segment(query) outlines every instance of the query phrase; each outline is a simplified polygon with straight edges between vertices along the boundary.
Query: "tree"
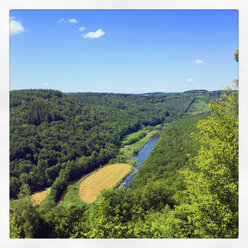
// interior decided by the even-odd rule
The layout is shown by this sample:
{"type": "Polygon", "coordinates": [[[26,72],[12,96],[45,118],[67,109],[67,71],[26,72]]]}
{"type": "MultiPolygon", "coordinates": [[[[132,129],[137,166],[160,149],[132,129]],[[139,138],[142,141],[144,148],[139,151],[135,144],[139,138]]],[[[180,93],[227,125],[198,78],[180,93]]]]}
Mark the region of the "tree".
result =
{"type": "Polygon", "coordinates": [[[19,178],[14,177],[10,177],[10,198],[14,197],[16,198],[19,191],[20,186],[21,184],[19,180],[17,179],[19,178]]]}
{"type": "Polygon", "coordinates": [[[237,49],[234,55],[235,60],[238,62],[239,62],[239,49],[237,49]]]}
{"type": "Polygon", "coordinates": [[[80,224],[85,222],[84,217],[84,213],[86,210],[86,205],[84,205],[80,207],[64,207],[60,205],[56,208],[53,208],[53,210],[45,214],[44,217],[45,221],[48,226],[49,231],[49,237],[54,238],[68,238],[80,228],[80,224]]]}
{"type": "Polygon", "coordinates": [[[33,206],[29,198],[25,198],[21,199],[14,203],[10,208],[10,238],[30,238],[41,237],[43,232],[42,228],[43,226],[43,222],[38,211],[37,212],[37,208],[33,206]]]}
{"type": "MultiPolygon", "coordinates": [[[[191,160],[191,166],[184,169],[180,172],[184,177],[186,187],[185,196],[180,205],[176,207],[175,211],[171,213],[171,217],[167,221],[173,228],[170,234],[174,237],[214,238],[234,238],[238,237],[238,154],[238,91],[232,91],[230,90],[220,96],[222,97],[215,103],[210,104],[212,112],[209,118],[199,121],[198,126],[200,131],[197,137],[201,145],[197,156],[191,160]]],[[[236,59],[238,62],[238,54],[236,59]]]]}
{"type": "Polygon", "coordinates": [[[26,197],[30,197],[31,191],[29,185],[25,183],[23,183],[20,189],[20,191],[18,195],[17,195],[19,199],[26,197]]]}

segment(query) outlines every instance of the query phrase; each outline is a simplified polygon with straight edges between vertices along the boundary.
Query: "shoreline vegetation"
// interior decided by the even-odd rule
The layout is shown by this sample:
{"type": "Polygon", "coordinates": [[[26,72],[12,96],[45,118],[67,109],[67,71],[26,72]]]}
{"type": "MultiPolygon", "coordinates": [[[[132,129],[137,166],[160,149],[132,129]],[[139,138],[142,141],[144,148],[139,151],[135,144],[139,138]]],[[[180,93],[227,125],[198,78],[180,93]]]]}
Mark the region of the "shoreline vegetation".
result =
{"type": "Polygon", "coordinates": [[[136,132],[132,133],[125,137],[125,138],[122,143],[122,144],[126,144],[120,150],[118,154],[116,159],[128,159],[136,155],[144,146],[151,138],[153,136],[159,132],[163,127],[162,124],[160,124],[153,127],[145,127],[142,129],[136,132]],[[135,142],[133,143],[128,143],[128,139],[129,141],[129,142],[134,139],[135,139],[135,142]]]}
{"type": "Polygon", "coordinates": [[[135,142],[125,146],[121,148],[116,158],[111,160],[110,160],[108,164],[95,170],[87,175],[84,176],[80,179],[73,185],[69,185],[67,188],[68,191],[64,197],[64,201],[62,203],[68,206],[75,205],[81,205],[84,203],[83,202],[79,196],[79,192],[78,192],[80,184],[89,176],[103,168],[112,164],[125,163],[131,165],[131,170],[113,186],[113,189],[117,188],[126,177],[134,171],[134,166],[138,167],[138,162],[136,161],[130,160],[126,160],[134,156],[137,152],[141,150],[144,146],[151,138],[153,136],[158,133],[160,129],[161,131],[162,126],[161,124],[153,127],[145,127],[138,131],[130,134],[128,135],[123,139],[124,143],[128,141],[133,140],[133,137],[137,137],[135,142]],[[141,135],[142,133],[146,133],[144,138],[141,135]],[[137,138],[138,136],[139,138],[138,140],[137,138]]]}
{"type": "MultiPolygon", "coordinates": [[[[57,205],[62,204],[68,206],[78,206],[85,203],[80,199],[78,190],[79,186],[82,182],[84,180],[89,176],[101,169],[113,163],[118,164],[118,161],[131,165],[131,170],[113,186],[113,189],[118,187],[121,183],[128,175],[134,171],[133,166],[138,166],[138,162],[131,160],[126,160],[132,157],[143,148],[146,143],[156,134],[163,128],[162,123],[153,127],[151,126],[145,127],[136,132],[134,132],[128,135],[123,139],[122,144],[126,144],[120,150],[116,158],[111,160],[107,165],[102,166],[88,174],[84,175],[80,178],[76,180],[69,182],[67,187],[57,203],[57,205]]],[[[47,191],[47,189],[43,191],[37,192],[31,195],[31,198],[36,196],[37,193],[45,195],[46,196],[36,202],[35,205],[40,205],[46,199],[49,199],[50,187],[48,193],[42,193],[47,191]]]]}

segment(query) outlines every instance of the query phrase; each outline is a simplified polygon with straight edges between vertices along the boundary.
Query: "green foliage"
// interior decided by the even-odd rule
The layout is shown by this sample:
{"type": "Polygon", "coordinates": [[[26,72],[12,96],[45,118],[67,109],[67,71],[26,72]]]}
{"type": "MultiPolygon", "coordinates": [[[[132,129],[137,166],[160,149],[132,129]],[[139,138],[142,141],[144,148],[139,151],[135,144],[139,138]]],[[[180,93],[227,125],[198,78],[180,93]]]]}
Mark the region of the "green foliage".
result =
{"type": "Polygon", "coordinates": [[[30,190],[30,186],[29,188],[28,184],[24,183],[24,185],[23,183],[20,189],[20,194],[19,192],[18,197],[19,199],[22,198],[30,196],[31,191],[30,190]]]}
{"type": "Polygon", "coordinates": [[[37,238],[46,236],[45,233],[45,226],[43,225],[43,221],[39,213],[35,207],[34,207],[30,201],[30,199],[26,197],[18,201],[15,201],[10,207],[10,238],[37,238]]]}
{"type": "Polygon", "coordinates": [[[237,61],[235,62],[239,62],[239,50],[238,48],[234,54],[234,59],[237,61]]]}
{"type": "Polygon", "coordinates": [[[200,131],[198,136],[201,146],[199,152],[196,157],[192,159],[192,166],[184,168],[181,172],[185,179],[186,191],[184,202],[177,207],[174,214],[175,218],[179,220],[180,229],[188,230],[186,234],[182,233],[183,236],[201,238],[233,238],[238,237],[238,92],[233,92],[229,94],[223,94],[216,104],[209,105],[213,110],[211,116],[207,119],[199,122],[198,127],[200,131]],[[190,229],[185,228],[190,225],[190,229]]]}
{"type": "Polygon", "coordinates": [[[130,134],[125,137],[122,141],[122,143],[121,141],[122,145],[127,145],[132,144],[143,138],[148,132],[148,130],[144,130],[142,129],[138,131],[130,134]]]}
{"type": "Polygon", "coordinates": [[[86,177],[82,177],[82,178],[75,183],[76,184],[70,185],[68,187],[68,192],[66,194],[62,203],[59,203],[66,207],[75,206],[80,206],[84,205],[83,201],[80,198],[80,197],[78,193],[78,188],[81,183],[86,177]]]}
{"type": "Polygon", "coordinates": [[[135,160],[125,160],[125,163],[129,164],[135,167],[138,167],[139,165],[139,163],[135,160]]]}
{"type": "Polygon", "coordinates": [[[11,218],[10,219],[9,227],[10,226],[9,234],[11,239],[20,238],[21,238],[22,227],[18,225],[18,221],[17,223],[16,218],[15,216],[11,218]]]}
{"type": "Polygon", "coordinates": [[[61,205],[60,205],[44,215],[43,217],[47,226],[48,226],[49,232],[49,237],[52,238],[69,238],[71,233],[76,227],[80,225],[81,224],[79,223],[84,221],[84,213],[86,210],[86,206],[84,205],[80,207],[65,207],[61,205]]]}
{"type": "MultiPolygon", "coordinates": [[[[86,215],[87,216],[85,225],[89,229],[85,229],[83,234],[78,233],[77,237],[96,238],[128,238],[141,237],[141,228],[143,234],[147,232],[141,227],[141,223],[146,222],[147,218],[160,211],[164,213],[169,211],[170,207],[167,204],[168,191],[165,184],[161,181],[153,182],[138,190],[133,191],[129,189],[127,190],[121,188],[115,191],[111,190],[104,190],[101,195],[94,204],[91,205],[86,215]]],[[[154,225],[154,233],[156,228],[154,225]]]]}
{"type": "Polygon", "coordinates": [[[171,207],[174,203],[173,196],[175,192],[182,189],[184,185],[182,178],[177,173],[178,169],[187,164],[189,159],[188,154],[196,155],[199,146],[197,142],[190,135],[192,132],[197,130],[196,125],[199,120],[205,117],[205,115],[200,115],[194,117],[182,119],[173,122],[168,125],[162,132],[159,140],[139,171],[130,184],[130,188],[134,189],[142,187],[150,181],[155,181],[159,179],[163,179],[167,187],[171,192],[170,197],[170,201],[171,207]]]}

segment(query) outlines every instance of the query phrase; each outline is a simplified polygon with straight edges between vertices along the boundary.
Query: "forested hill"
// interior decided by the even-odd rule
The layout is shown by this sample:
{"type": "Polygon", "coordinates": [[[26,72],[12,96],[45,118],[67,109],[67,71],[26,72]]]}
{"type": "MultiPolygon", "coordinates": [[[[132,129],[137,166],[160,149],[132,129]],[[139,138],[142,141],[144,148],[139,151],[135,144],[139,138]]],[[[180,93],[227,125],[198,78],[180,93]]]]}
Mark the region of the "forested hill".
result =
{"type": "Polygon", "coordinates": [[[117,154],[122,138],[129,133],[139,130],[142,126],[155,125],[174,120],[180,117],[194,115],[210,111],[207,106],[210,100],[214,100],[219,97],[221,91],[210,92],[202,90],[171,94],[152,94],[146,95],[124,94],[90,93],[81,93],[67,94],[54,90],[16,90],[10,92],[10,198],[16,198],[22,187],[28,187],[32,193],[52,185],[56,190],[54,197],[58,198],[59,193],[66,187],[68,181],[75,179],[81,174],[89,172],[106,163],[117,154]]]}
{"type": "Polygon", "coordinates": [[[166,108],[166,109],[173,118],[177,117],[181,117],[187,115],[195,115],[210,111],[207,105],[211,100],[214,101],[221,96],[222,91],[211,91],[211,92],[204,90],[192,90],[181,93],[156,93],[134,94],[124,94],[102,93],[71,93],[69,94],[84,104],[91,104],[104,106],[108,106],[112,108],[123,110],[127,110],[131,113],[144,112],[150,111],[159,113],[161,111],[166,108]]]}

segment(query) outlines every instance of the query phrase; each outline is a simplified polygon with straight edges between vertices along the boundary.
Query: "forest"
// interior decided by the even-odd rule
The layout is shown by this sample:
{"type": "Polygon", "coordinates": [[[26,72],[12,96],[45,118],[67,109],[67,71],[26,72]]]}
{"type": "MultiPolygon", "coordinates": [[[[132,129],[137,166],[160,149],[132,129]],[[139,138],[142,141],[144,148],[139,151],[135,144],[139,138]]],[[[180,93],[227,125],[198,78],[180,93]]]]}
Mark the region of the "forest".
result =
{"type": "Polygon", "coordinates": [[[127,94],[97,93],[64,93],[54,90],[31,89],[10,91],[10,238],[238,238],[238,92],[237,88],[223,91],[192,90],[181,93],[127,94]],[[58,200],[70,181],[80,178],[84,174],[89,173],[115,159],[121,147],[125,144],[127,135],[159,124],[167,125],[162,131],[158,142],[132,182],[129,189],[105,189],[93,204],[82,203],[69,206],[61,204],[57,205],[58,200]],[[30,200],[30,194],[51,187],[50,193],[41,205],[33,206],[30,200]]]}

